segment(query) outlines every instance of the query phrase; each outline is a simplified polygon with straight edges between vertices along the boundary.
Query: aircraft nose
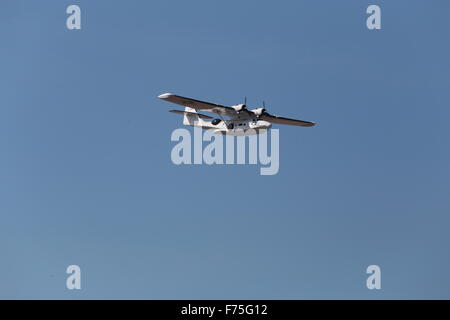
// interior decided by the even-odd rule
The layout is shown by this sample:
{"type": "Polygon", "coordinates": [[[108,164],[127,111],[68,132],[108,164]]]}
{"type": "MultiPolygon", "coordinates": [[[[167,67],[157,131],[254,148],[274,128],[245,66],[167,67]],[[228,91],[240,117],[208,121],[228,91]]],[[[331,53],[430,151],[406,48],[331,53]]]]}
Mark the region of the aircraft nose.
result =
{"type": "Polygon", "coordinates": [[[264,121],[260,121],[260,125],[264,128],[268,128],[267,129],[272,127],[272,124],[270,122],[264,121]]]}

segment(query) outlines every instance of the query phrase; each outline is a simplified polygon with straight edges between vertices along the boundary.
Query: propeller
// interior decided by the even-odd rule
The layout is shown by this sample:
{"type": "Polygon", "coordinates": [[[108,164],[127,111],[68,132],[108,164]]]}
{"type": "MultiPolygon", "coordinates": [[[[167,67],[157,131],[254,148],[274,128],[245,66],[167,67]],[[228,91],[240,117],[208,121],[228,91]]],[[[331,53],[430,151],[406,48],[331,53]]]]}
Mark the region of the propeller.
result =
{"type": "Polygon", "coordinates": [[[263,118],[265,115],[269,115],[266,110],[266,107],[264,99],[262,103],[263,107],[263,112],[262,110],[261,114],[257,115],[256,117],[258,120],[263,118]]]}

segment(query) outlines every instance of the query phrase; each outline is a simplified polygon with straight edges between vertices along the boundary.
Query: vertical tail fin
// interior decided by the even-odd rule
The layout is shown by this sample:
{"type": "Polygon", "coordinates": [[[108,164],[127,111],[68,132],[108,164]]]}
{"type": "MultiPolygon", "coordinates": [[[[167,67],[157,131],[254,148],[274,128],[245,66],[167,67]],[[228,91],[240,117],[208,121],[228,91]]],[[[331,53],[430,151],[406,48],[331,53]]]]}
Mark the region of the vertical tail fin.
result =
{"type": "Polygon", "coordinates": [[[196,109],[194,109],[189,107],[185,107],[185,110],[186,112],[183,117],[183,124],[186,125],[192,126],[197,125],[201,125],[203,121],[197,114],[196,109]]]}

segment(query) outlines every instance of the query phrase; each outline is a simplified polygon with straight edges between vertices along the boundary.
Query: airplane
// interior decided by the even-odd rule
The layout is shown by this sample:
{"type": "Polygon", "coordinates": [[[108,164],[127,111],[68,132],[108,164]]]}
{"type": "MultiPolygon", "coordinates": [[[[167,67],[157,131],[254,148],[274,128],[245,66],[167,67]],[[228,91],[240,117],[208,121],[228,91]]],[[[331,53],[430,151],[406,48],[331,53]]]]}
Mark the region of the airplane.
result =
{"type": "Polygon", "coordinates": [[[186,107],[184,111],[180,110],[169,110],[169,112],[183,115],[183,125],[198,127],[205,129],[214,130],[214,134],[219,134],[237,136],[245,136],[259,134],[272,127],[272,123],[308,127],[315,126],[314,122],[293,119],[272,115],[267,112],[263,102],[263,108],[259,108],[251,110],[247,109],[246,102],[246,98],[244,103],[231,106],[225,106],[217,104],[180,96],[170,93],[165,93],[158,96],[157,98],[186,107]],[[217,114],[218,118],[198,113],[196,111],[203,111],[217,114]],[[203,119],[212,119],[210,122],[203,119]],[[222,117],[229,117],[227,120],[222,117]]]}

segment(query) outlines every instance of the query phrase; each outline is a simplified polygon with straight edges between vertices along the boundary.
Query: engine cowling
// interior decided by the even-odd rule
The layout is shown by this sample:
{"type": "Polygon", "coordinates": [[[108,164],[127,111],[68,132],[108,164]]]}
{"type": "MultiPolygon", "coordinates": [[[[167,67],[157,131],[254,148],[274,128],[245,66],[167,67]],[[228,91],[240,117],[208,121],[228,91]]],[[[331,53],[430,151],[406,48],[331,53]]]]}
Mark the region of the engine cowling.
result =
{"type": "Polygon", "coordinates": [[[254,109],[250,111],[257,116],[260,116],[265,113],[266,109],[264,108],[256,108],[258,109],[254,109]]]}
{"type": "Polygon", "coordinates": [[[235,109],[235,111],[239,112],[244,110],[248,107],[244,104],[239,104],[231,107],[234,109],[235,109]]]}

